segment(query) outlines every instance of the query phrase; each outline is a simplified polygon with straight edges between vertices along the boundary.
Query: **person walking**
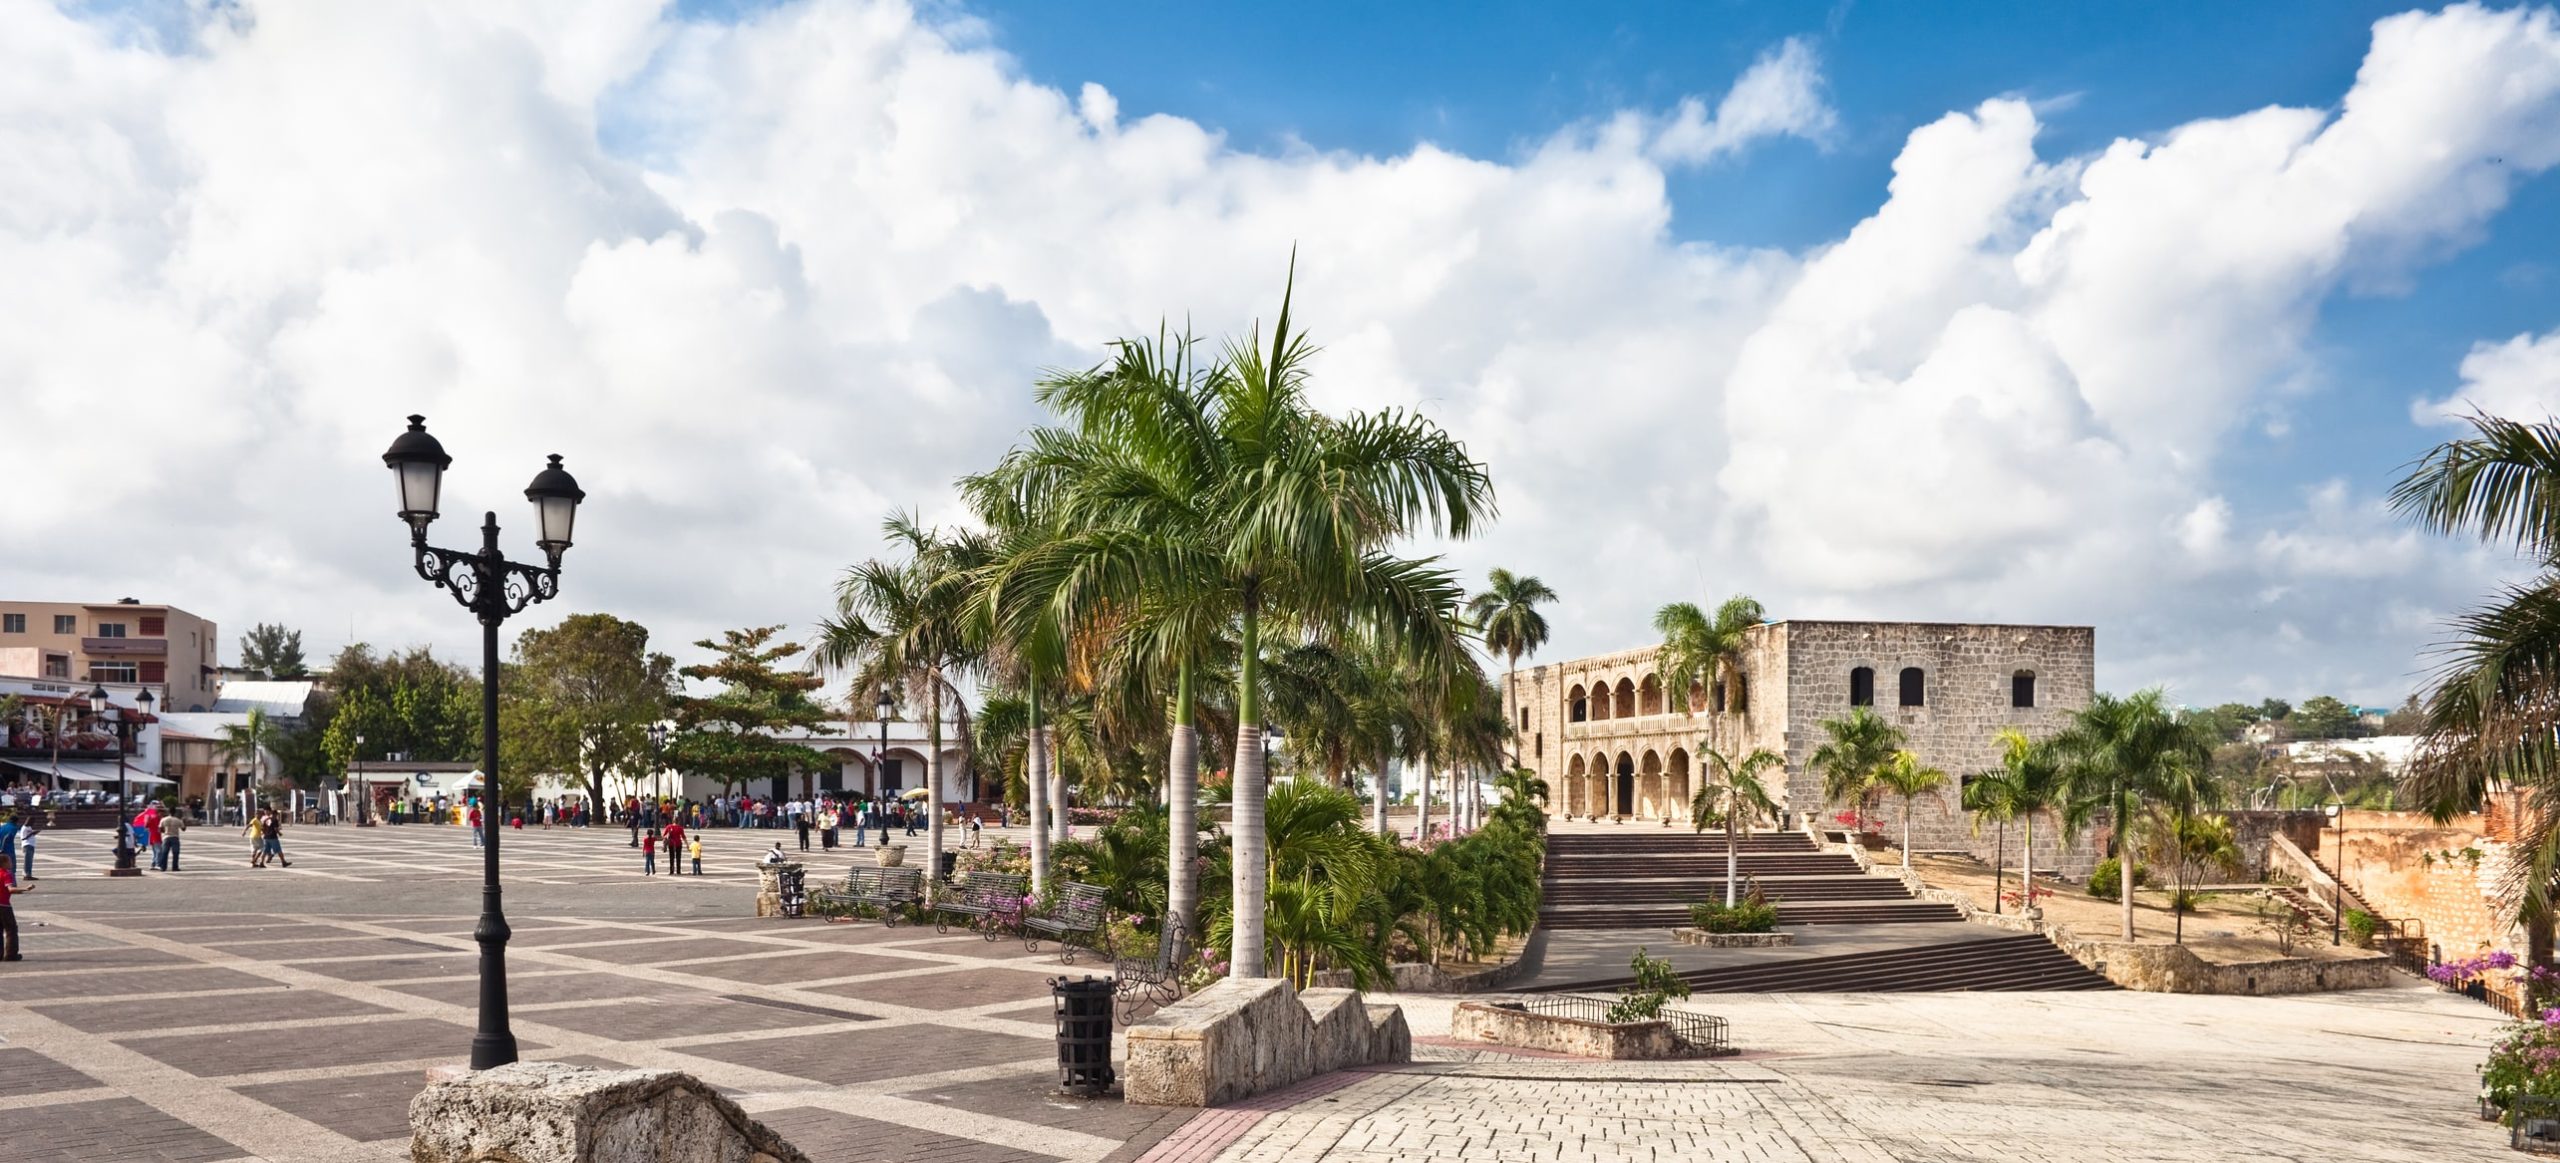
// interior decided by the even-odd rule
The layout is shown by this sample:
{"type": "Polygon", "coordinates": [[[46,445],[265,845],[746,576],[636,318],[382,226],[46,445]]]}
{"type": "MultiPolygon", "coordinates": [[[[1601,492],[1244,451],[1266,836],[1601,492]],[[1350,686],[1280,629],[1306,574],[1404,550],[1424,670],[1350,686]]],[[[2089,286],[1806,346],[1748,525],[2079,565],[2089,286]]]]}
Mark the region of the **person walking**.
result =
{"type": "Polygon", "coordinates": [[[23,959],[20,951],[19,936],[13,903],[13,892],[35,891],[31,888],[16,885],[10,870],[0,866],[0,961],[18,961],[23,959]]]}
{"type": "Polygon", "coordinates": [[[0,817],[0,863],[14,870],[18,859],[18,846],[25,831],[18,814],[13,812],[0,817]]]}
{"type": "Polygon", "coordinates": [[[981,846],[982,820],[973,812],[968,819],[968,828],[967,847],[975,849],[981,846]]]}
{"type": "Polygon", "coordinates": [[[664,831],[664,842],[668,858],[668,871],[670,875],[681,875],[681,860],[687,833],[684,825],[680,818],[669,822],[664,831]]]}
{"type": "Polygon", "coordinates": [[[284,820],[280,813],[269,811],[264,837],[268,858],[286,868],[291,867],[291,861],[284,856],[281,837],[284,820]]]}
{"type": "Polygon", "coordinates": [[[263,869],[266,865],[266,852],[263,833],[266,820],[265,815],[258,813],[251,813],[244,825],[243,835],[248,837],[250,842],[250,867],[263,869]]]}
{"type": "Polygon", "coordinates": [[[163,817],[160,822],[165,870],[173,873],[181,870],[182,835],[184,830],[191,826],[182,814],[172,813],[163,817]]]}
{"type": "Polygon", "coordinates": [[[690,858],[692,874],[698,877],[702,874],[701,862],[703,851],[703,842],[700,834],[696,833],[690,840],[688,852],[690,858]]]}
{"type": "Polygon", "coordinates": [[[630,833],[630,848],[640,848],[640,838],[641,818],[636,797],[626,799],[623,809],[624,822],[630,833]]]}
{"type": "Polygon", "coordinates": [[[921,813],[921,810],[902,807],[901,811],[904,818],[905,836],[911,838],[917,836],[921,813]]]}
{"type": "Polygon", "coordinates": [[[644,876],[654,876],[656,872],[656,856],[658,837],[656,832],[652,831],[642,836],[640,846],[643,853],[644,876]]]}
{"type": "Polygon", "coordinates": [[[30,883],[36,881],[35,868],[37,838],[41,828],[41,822],[30,817],[23,825],[17,839],[21,859],[23,863],[23,881],[30,883]]]}
{"type": "Polygon", "coordinates": [[[799,850],[805,852],[811,849],[812,818],[808,813],[795,811],[790,815],[796,830],[799,850]]]}
{"type": "Polygon", "coordinates": [[[470,828],[474,847],[484,846],[485,839],[481,828],[483,817],[480,805],[476,799],[470,803],[465,819],[470,828]]]}

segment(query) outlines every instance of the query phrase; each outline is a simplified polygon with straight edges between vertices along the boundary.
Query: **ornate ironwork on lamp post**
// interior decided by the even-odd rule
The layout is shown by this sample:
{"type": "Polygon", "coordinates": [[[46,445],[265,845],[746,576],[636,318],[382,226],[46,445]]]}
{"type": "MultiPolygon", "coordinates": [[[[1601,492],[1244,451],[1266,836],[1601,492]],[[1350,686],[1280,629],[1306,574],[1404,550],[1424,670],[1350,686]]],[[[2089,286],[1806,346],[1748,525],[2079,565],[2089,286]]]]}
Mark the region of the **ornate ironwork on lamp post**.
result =
{"type": "MultiPolygon", "coordinates": [[[[133,732],[140,724],[123,713],[122,708],[113,708],[117,711],[114,721],[118,746],[118,811],[114,860],[107,875],[119,877],[132,877],[141,875],[131,837],[129,785],[127,775],[127,755],[133,745],[133,732]]],[[[112,706],[108,692],[102,684],[94,686],[88,698],[92,712],[103,719],[112,706]]],[[[148,716],[155,700],[147,688],[138,693],[136,701],[139,712],[148,716]]]]}
{"type": "MultiPolygon", "coordinates": [[[[557,595],[562,557],[571,545],[575,514],[584,494],[555,453],[524,493],[538,511],[538,545],[548,564],[539,567],[509,561],[500,553],[495,512],[485,514],[479,551],[451,550],[428,545],[427,528],[439,515],[440,478],[452,460],[425,428],[423,416],[411,415],[408,426],[382,457],[398,481],[401,519],[410,527],[416,573],[450,594],[481,623],[483,648],[482,737],[484,795],[494,795],[499,787],[498,744],[499,627],[508,616],[557,595]]],[[[492,800],[492,809],[483,812],[483,909],[473,935],[480,948],[479,1015],[471,1050],[471,1069],[483,1070],[517,1061],[517,1047],[508,1019],[504,949],[511,934],[501,908],[500,848],[503,800],[492,800]]]]}

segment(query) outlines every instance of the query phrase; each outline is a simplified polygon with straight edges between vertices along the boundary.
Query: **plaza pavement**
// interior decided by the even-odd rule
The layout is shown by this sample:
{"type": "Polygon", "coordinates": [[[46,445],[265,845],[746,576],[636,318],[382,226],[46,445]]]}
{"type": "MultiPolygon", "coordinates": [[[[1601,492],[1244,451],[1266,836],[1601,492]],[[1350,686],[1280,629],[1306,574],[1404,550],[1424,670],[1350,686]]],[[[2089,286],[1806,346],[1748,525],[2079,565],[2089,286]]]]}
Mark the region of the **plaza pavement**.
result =
{"type": "MultiPolygon", "coordinates": [[[[1445,1039],[1451,998],[1403,997],[1420,1041],[1413,1067],[1332,1075],[1257,1101],[1204,1113],[1055,1098],[1046,979],[1063,971],[1049,956],[926,929],[751,919],[752,858],[782,832],[712,831],[705,878],[642,878],[622,830],[524,830],[505,837],[514,1027],[528,1058],[685,1070],[719,1086],[817,1160],[1757,1160],[2440,1160],[2494,1157],[2504,1134],[2470,1117],[2472,1072],[2496,1015],[2423,987],[2274,1000],[2129,994],[1719,995],[1697,1007],[1729,1018],[1743,1057],[1707,1063],[1608,1064],[1486,1052],[1445,1039]]],[[[0,967],[0,1160],[390,1160],[405,1157],[405,1105],[429,1068],[463,1059],[473,1023],[478,854],[457,827],[289,829],[293,869],[252,870],[226,831],[194,831],[184,874],[107,879],[104,832],[47,836],[37,891],[19,900],[28,961],[0,967]]],[[[870,854],[816,855],[813,878],[870,854]]]]}

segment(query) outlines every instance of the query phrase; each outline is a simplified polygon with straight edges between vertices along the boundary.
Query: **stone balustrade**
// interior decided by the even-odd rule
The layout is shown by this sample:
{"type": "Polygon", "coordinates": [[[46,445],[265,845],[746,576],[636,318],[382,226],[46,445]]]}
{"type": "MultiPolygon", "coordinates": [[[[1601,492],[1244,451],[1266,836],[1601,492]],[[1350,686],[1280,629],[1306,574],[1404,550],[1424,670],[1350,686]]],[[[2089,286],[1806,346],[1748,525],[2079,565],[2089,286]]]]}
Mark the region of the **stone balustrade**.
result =
{"type": "Polygon", "coordinates": [[[1284,979],[1230,979],[1217,983],[1132,1025],[1127,1032],[1127,1065],[1123,1092],[1129,1102],[1155,1105],[1205,1107],[1250,1097],[1318,1075],[1351,1067],[1411,1061],[1411,1036],[1399,1006],[1366,1003],[1356,990],[1319,988],[1300,992],[1284,979]]]}

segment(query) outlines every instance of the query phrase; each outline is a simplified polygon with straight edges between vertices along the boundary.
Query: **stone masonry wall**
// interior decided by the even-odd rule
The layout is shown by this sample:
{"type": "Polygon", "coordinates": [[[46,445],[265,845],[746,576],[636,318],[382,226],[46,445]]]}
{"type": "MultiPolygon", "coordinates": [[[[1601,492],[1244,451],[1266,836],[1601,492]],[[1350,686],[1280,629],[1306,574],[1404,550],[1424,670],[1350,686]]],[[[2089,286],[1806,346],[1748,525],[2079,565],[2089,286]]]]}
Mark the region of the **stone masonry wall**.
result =
{"type": "MultiPolygon", "coordinates": [[[[2387,918],[2415,917],[2422,922],[2434,956],[2455,960],[2484,950],[2505,949],[2521,955],[2524,950],[2520,931],[2495,905],[2494,888],[2510,856],[2510,846],[2484,838],[2480,816],[2463,816],[2438,826],[2419,813],[2358,811],[2347,813],[2343,879],[2350,890],[2387,918]],[[2479,848],[2483,857],[2477,864],[2459,855],[2464,848],[2479,848]]],[[[2318,837],[2320,859],[2335,863],[2340,833],[2329,829],[2318,837]]]]}

